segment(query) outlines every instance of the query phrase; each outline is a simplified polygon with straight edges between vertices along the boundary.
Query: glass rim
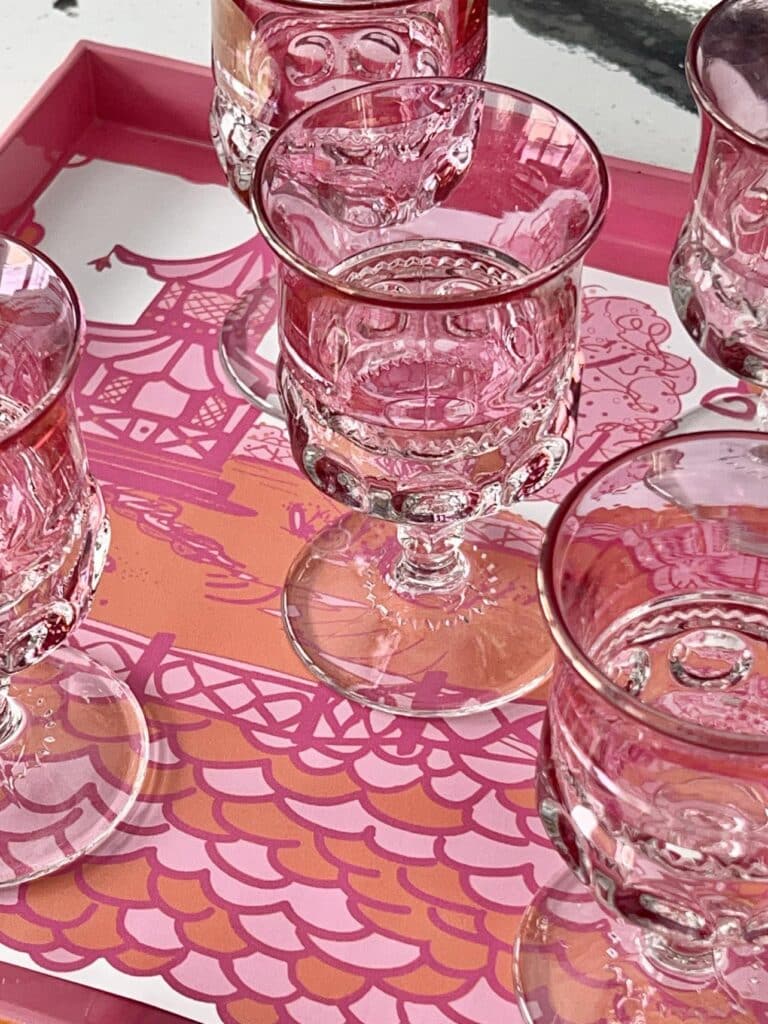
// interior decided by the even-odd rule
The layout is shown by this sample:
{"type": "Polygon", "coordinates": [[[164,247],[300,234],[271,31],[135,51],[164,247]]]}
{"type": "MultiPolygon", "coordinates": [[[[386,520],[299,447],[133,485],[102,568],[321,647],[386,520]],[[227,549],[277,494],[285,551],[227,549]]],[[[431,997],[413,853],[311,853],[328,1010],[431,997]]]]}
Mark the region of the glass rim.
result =
{"type": "Polygon", "coordinates": [[[720,430],[699,432],[673,437],[662,437],[614,457],[575,486],[558,507],[545,532],[537,573],[540,604],[549,628],[562,657],[583,681],[620,712],[638,723],[675,740],[711,750],[748,755],[768,755],[768,736],[750,733],[729,733],[683,720],[650,705],[644,705],[616,686],[591,660],[583,651],[570,630],[557,595],[553,564],[556,547],[564,524],[580,500],[607,476],[626,464],[664,448],[684,446],[703,441],[748,440],[757,443],[766,443],[766,434],[756,431],[720,430]]]}
{"type": "Polygon", "coordinates": [[[762,152],[768,151],[768,139],[760,139],[735,121],[724,112],[710,94],[699,72],[696,59],[701,49],[701,40],[710,23],[725,9],[735,5],[740,0],[722,0],[708,11],[696,24],[689,39],[685,59],[685,70],[690,89],[698,105],[717,123],[751,147],[762,152]]]}
{"type": "MultiPolygon", "coordinates": [[[[37,402],[20,418],[12,422],[5,431],[0,429],[0,448],[4,448],[15,440],[43,417],[70,386],[77,368],[82,350],[84,338],[84,320],[82,308],[77,292],[69,278],[55,262],[38,249],[5,232],[0,232],[0,243],[4,242],[16,246],[35,259],[47,266],[63,287],[73,313],[73,324],[69,340],[67,356],[57,376],[37,402]]],[[[4,298],[0,293],[0,306],[4,298]]]]}
{"type": "Polygon", "coordinates": [[[251,212],[261,235],[280,260],[309,279],[336,293],[366,304],[388,308],[426,309],[471,308],[501,302],[528,294],[579,262],[592,245],[604,221],[610,196],[610,177],[605,159],[591,136],[573,119],[552,104],[519,90],[496,84],[461,78],[437,76],[426,78],[401,78],[370,84],[330,96],[298,113],[273,135],[259,156],[249,194],[251,212]],[[286,244],[274,229],[263,202],[261,185],[265,167],[276,145],[305,118],[309,118],[338,103],[405,85],[435,86],[459,85],[478,88],[544,108],[558,119],[570,125],[582,140],[594,161],[600,186],[599,201],[579,239],[564,254],[538,270],[508,285],[459,295],[433,295],[419,296],[380,292],[352,286],[313,266],[286,244]]]}

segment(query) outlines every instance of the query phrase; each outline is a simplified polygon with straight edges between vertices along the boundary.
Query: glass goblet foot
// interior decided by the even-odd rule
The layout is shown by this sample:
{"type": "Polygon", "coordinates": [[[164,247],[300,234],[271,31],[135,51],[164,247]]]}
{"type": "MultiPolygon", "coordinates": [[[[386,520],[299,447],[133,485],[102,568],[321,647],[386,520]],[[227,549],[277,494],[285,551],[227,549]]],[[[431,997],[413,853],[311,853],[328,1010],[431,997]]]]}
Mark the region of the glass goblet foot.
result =
{"type": "Polygon", "coordinates": [[[732,430],[758,431],[768,433],[768,391],[746,390],[747,386],[734,381],[733,388],[723,388],[709,395],[703,405],[691,410],[683,416],[666,432],[664,436],[679,436],[692,433],[732,430]]]}
{"type": "Polygon", "coordinates": [[[513,962],[515,990],[525,1024],[739,1024],[762,1024],[768,1011],[768,979],[760,962],[751,960],[748,971],[753,990],[745,1000],[737,991],[743,984],[737,976],[731,986],[727,973],[730,958],[703,954],[661,966],[642,931],[606,914],[572,872],[565,872],[536,894],[523,918],[515,948],[513,962]],[[760,988],[765,1002],[759,1001],[760,988]]]}
{"type": "Polygon", "coordinates": [[[6,708],[0,723],[0,887],[26,882],[59,869],[93,849],[108,836],[133,807],[145,776],[148,753],[148,732],[140,706],[130,689],[107,669],[73,648],[63,646],[34,666],[14,674],[8,687],[6,708]]]}
{"type": "Polygon", "coordinates": [[[276,364],[278,349],[277,334],[274,324],[267,328],[266,323],[271,315],[271,301],[265,300],[265,288],[259,287],[243,295],[229,312],[222,327],[219,343],[219,353],[222,365],[231,380],[250,403],[284,423],[285,417],[277,391],[276,364]]]}
{"type": "Polygon", "coordinates": [[[467,529],[465,542],[460,545],[460,534],[444,528],[428,557],[420,559],[418,532],[353,512],[323,531],[300,554],[289,574],[284,592],[283,613],[288,636],[306,667],[343,696],[383,711],[416,717],[455,716],[492,708],[531,691],[547,678],[553,666],[553,646],[538,604],[535,584],[540,529],[511,516],[484,521],[467,529]]]}

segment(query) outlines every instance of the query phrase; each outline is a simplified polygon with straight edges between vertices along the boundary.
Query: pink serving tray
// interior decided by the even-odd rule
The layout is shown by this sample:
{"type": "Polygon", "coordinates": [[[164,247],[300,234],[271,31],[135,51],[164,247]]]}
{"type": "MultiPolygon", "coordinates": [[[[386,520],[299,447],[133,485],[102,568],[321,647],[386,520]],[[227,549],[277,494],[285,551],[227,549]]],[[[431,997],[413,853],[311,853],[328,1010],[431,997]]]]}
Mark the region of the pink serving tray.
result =
{"type": "MultiPolygon", "coordinates": [[[[0,138],[0,228],[9,232],[20,228],[38,196],[77,148],[118,161],[123,157],[148,168],[166,167],[169,147],[178,155],[184,149],[184,175],[193,181],[217,183],[221,175],[209,142],[207,117],[212,85],[208,69],[163,57],[82,41],[0,138]]],[[[609,157],[613,193],[610,211],[599,241],[589,256],[591,265],[657,283],[665,283],[669,254],[689,199],[689,176],[667,169],[609,157]]]]}
{"type": "MultiPolygon", "coordinates": [[[[107,493],[115,529],[110,566],[79,642],[129,680],[145,707],[154,743],[150,781],[134,816],[103,849],[59,876],[0,896],[0,945],[27,955],[29,964],[202,1020],[220,1019],[229,1024],[484,1024],[495,1019],[516,1022],[509,958],[516,920],[559,863],[538,823],[532,785],[541,699],[455,722],[402,722],[348,705],[306,676],[281,635],[278,600],[287,565],[308,536],[338,515],[296,472],[282,431],[259,416],[228,386],[215,354],[219,328],[234,299],[260,288],[265,338],[275,314],[268,253],[235,200],[227,195],[208,139],[209,71],[189,64],[85,42],[80,44],[0,139],[0,228],[39,244],[83,284],[90,328],[77,394],[92,465],[107,493]]],[[[585,292],[584,347],[587,362],[577,452],[543,499],[555,502],[573,482],[602,460],[653,435],[692,402],[703,402],[729,382],[702,363],[676,323],[664,289],[667,259],[690,195],[686,175],[612,159],[613,199],[607,223],[589,264],[622,277],[595,276],[585,292]]],[[[19,1024],[171,1020],[112,997],[0,969],[0,1016],[19,1024]]],[[[506,525],[492,540],[503,554],[525,548],[523,527],[506,525]]]]}

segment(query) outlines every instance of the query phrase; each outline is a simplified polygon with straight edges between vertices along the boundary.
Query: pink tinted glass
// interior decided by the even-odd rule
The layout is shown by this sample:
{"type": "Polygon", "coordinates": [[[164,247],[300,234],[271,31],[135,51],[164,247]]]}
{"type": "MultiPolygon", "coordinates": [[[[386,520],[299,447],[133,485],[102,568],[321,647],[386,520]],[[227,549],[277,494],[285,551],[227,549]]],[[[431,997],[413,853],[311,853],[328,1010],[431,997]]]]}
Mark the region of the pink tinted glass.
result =
{"type": "Polygon", "coordinates": [[[670,268],[670,284],[678,313],[692,337],[709,357],[733,374],[761,386],[768,386],[768,319],[766,297],[768,286],[768,47],[768,0],[726,0],[707,14],[694,31],[688,49],[686,65],[689,83],[701,113],[701,142],[693,180],[693,204],[681,234],[670,268]]]}
{"type": "Polygon", "coordinates": [[[82,325],[78,302],[65,279],[45,258],[10,239],[0,237],[0,482],[0,594],[4,611],[0,616],[0,648],[3,671],[12,672],[24,667],[62,642],[92,596],[89,587],[74,590],[73,598],[63,603],[63,584],[59,577],[63,556],[72,546],[71,536],[82,531],[83,507],[92,505],[97,530],[103,513],[100,497],[91,494],[93,489],[70,387],[82,340],[82,325]],[[47,621],[46,632],[40,629],[40,621],[47,621]],[[38,586],[30,588],[32,578],[38,586]]]}
{"type": "Polygon", "coordinates": [[[548,619],[571,673],[638,724],[703,748],[768,755],[768,704],[763,709],[763,675],[768,672],[768,517],[768,448],[761,434],[747,431],[695,434],[656,441],[615,459],[572,492],[550,525],[540,568],[542,597],[548,619]],[[662,648],[643,657],[643,649],[657,631],[662,648]]]}
{"type": "MultiPolygon", "coordinates": [[[[361,476],[400,477],[384,488],[395,515],[403,504],[421,504],[421,493],[470,492],[455,519],[475,515],[506,487],[532,490],[561,465],[570,444],[577,345],[581,260],[600,226],[607,194],[605,168],[591,141],[568,118],[537,100],[502,88],[441,80],[376,86],[327,101],[296,119],[265,152],[253,201],[260,227],[280,258],[281,338],[287,408],[300,463],[307,445],[325,446],[312,425],[335,413],[346,416],[367,450],[403,451],[402,434],[412,435],[405,448],[415,456],[448,452],[452,444],[445,431],[469,433],[476,446],[497,427],[504,444],[493,466],[455,459],[450,475],[410,466],[346,466],[349,503],[357,505],[361,476]]],[[[335,473],[330,493],[345,501],[335,473]]]]}
{"type": "Polygon", "coordinates": [[[354,87],[399,78],[445,75],[480,78],[484,75],[487,38],[487,0],[339,0],[329,3],[311,3],[304,0],[213,0],[213,62],[216,87],[210,123],[214,142],[233,189],[244,201],[252,180],[253,166],[264,143],[291,117],[320,100],[354,87]]]}
{"type": "MultiPolygon", "coordinates": [[[[613,1021],[630,969],[653,1020],[672,1008],[684,982],[697,992],[695,1021],[763,1020],[768,980],[758,956],[768,943],[768,835],[766,829],[768,742],[768,447],[762,434],[744,431],[669,438],[630,452],[602,468],[570,494],[549,528],[541,565],[542,601],[562,657],[555,674],[539,756],[537,805],[548,836],[573,873],[588,886],[599,907],[586,908],[596,944],[574,971],[574,978],[601,977],[584,1001],[591,1021],[613,1021]],[[619,922],[602,928],[601,910],[619,922]],[[608,957],[625,965],[613,974],[608,957]]],[[[544,904],[538,897],[520,943],[517,973],[521,1002],[529,1008],[543,979],[556,988],[558,971],[550,957],[570,928],[562,899],[546,934],[532,928],[544,904]]],[[[528,1019],[543,1021],[534,1009],[528,1019]]]]}
{"type": "Polygon", "coordinates": [[[522,566],[501,576],[500,553],[461,536],[466,523],[488,517],[537,491],[557,473],[571,449],[579,386],[579,317],[582,260],[602,221],[607,195],[606,168],[591,141],[569,118],[538,100],[506,89],[459,79],[404,80],[350,92],[319,104],[290,122],[264,150],[252,199],[260,230],[278,256],[280,357],[278,375],[295,460],[317,488],[363,516],[316,539],[292,569],[284,594],[285,623],[299,655],[317,674],[354,699],[406,714],[464,714],[501,703],[536,687],[548,670],[551,651],[544,623],[513,608],[524,588],[522,566]],[[328,608],[355,607],[355,628],[344,634],[328,608]]]}
{"type": "Polygon", "coordinates": [[[65,643],[89,610],[107,560],[110,526],[100,489],[90,474],[74,401],[73,375],[81,349],[83,328],[79,304],[70,283],[43,255],[10,238],[0,237],[0,887],[30,880],[57,870],[102,842],[133,807],[146,770],[148,739],[144,718],[132,691],[108,671],[65,643]]]}

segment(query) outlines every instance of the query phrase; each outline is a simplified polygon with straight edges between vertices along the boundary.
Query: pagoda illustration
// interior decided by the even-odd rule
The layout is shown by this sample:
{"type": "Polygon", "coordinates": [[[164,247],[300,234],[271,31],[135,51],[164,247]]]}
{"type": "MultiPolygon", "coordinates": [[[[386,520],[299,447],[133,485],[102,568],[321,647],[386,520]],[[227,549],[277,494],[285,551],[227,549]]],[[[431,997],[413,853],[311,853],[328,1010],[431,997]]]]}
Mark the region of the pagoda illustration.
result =
{"type": "Polygon", "coordinates": [[[274,320],[276,295],[271,279],[272,258],[259,238],[229,251],[192,260],[155,260],[116,245],[109,254],[91,262],[99,272],[108,273],[114,262],[140,268],[163,287],[133,325],[91,322],[80,377],[79,405],[95,471],[105,483],[136,485],[139,478],[143,489],[232,513],[250,514],[229,501],[231,486],[221,478],[221,470],[260,415],[234,388],[219,363],[218,338],[224,318],[234,304],[253,289],[263,293],[255,320],[262,322],[265,334],[274,320]]]}

